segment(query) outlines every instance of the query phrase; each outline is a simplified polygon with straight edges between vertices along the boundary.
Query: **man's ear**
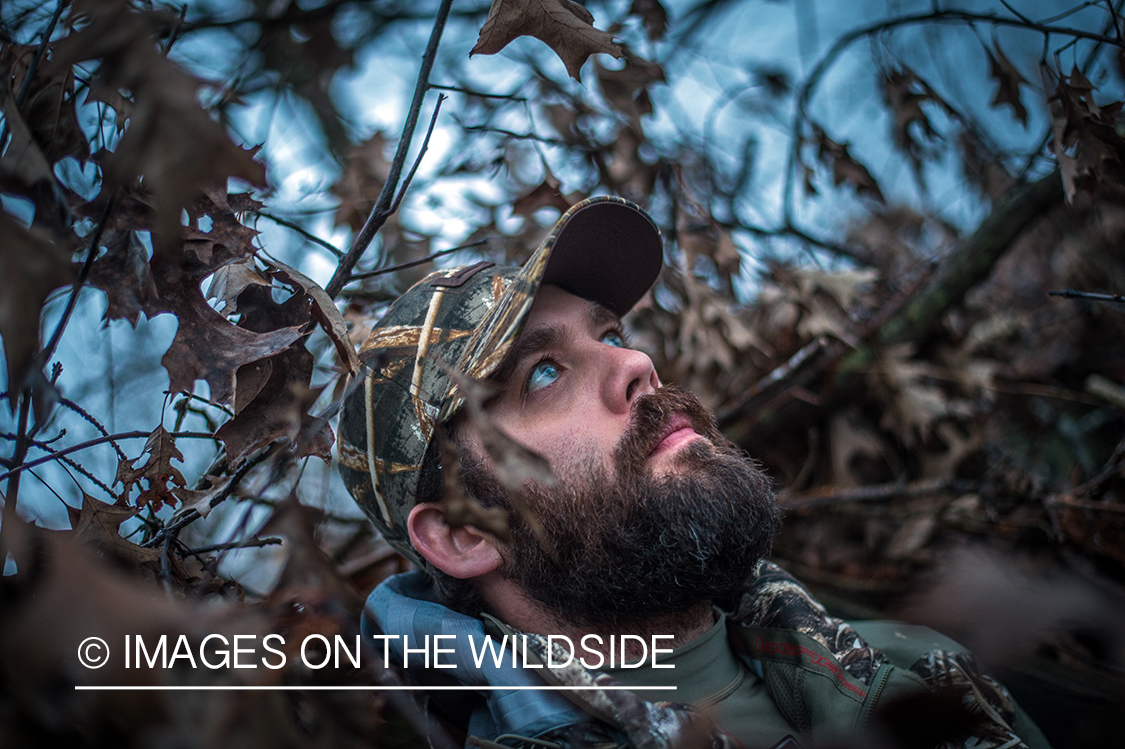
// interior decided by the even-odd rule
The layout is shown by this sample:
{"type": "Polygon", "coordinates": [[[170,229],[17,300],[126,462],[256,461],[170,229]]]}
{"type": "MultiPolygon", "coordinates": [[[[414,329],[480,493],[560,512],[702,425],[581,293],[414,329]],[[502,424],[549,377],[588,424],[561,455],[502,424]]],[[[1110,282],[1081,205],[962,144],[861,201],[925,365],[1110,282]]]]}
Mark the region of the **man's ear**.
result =
{"type": "Polygon", "coordinates": [[[447,523],[444,508],[440,503],[430,502],[416,505],[409,513],[407,523],[409,536],[414,549],[438,569],[455,578],[464,579],[474,578],[498,569],[502,562],[494,537],[471,526],[452,527],[447,523]]]}

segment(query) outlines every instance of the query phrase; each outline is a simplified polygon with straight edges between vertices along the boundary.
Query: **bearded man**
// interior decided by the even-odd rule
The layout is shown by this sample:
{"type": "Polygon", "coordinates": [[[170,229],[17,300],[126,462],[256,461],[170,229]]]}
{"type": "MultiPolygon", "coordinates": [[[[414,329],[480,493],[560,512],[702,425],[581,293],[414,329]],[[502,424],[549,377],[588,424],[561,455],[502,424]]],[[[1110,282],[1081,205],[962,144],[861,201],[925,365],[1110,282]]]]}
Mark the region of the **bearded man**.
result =
{"type": "Polygon", "coordinates": [[[648,355],[629,347],[621,319],[655,283],[664,258],[660,233],[648,215],[628,201],[603,196],[581,202],[564,215],[522,269],[484,263],[432,273],[396,300],[360,350],[370,370],[347,403],[340,423],[339,460],[346,485],[387,540],[421,568],[386,580],[369,597],[362,624],[390,662],[404,664],[411,679],[432,690],[435,712],[476,746],[674,746],[702,739],[711,746],[801,747],[824,741],[868,740],[869,719],[878,706],[941,685],[974,716],[961,735],[941,736],[969,747],[1047,746],[1007,693],[953,642],[929,630],[886,622],[849,624],[828,615],[798,582],[766,560],[781,515],[762,470],[717,430],[712,415],[693,394],[662,384],[648,355]],[[487,381],[491,397],[466,404],[479,388],[470,381],[487,381]],[[550,471],[529,470],[526,451],[545,461],[550,471]]]}

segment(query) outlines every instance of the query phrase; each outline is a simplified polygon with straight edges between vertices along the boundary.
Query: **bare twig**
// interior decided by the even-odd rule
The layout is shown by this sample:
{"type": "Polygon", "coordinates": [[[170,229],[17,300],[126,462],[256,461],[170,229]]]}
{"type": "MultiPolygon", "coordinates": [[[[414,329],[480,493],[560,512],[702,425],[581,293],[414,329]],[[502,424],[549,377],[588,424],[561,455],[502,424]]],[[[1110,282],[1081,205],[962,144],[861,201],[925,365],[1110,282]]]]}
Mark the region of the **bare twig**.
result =
{"type": "Polygon", "coordinates": [[[211,545],[190,550],[190,553],[197,555],[210,552],[249,548],[263,547],[273,545],[279,545],[283,543],[282,539],[278,537],[268,537],[258,538],[256,537],[239,541],[211,545]]]}
{"type": "Polygon", "coordinates": [[[255,215],[268,219],[279,225],[297,232],[310,241],[325,249],[338,258],[342,258],[344,253],[327,241],[313,234],[299,225],[295,223],[279,217],[265,211],[258,211],[255,215]]]}
{"type": "MultiPolygon", "coordinates": [[[[209,501],[209,507],[213,508],[231,496],[249,472],[267,458],[274,453],[279,443],[275,442],[255,456],[247,460],[235,473],[224,488],[209,501]]],[[[173,518],[170,524],[166,527],[152,539],[141,545],[148,546],[154,546],[168,536],[175,537],[183,528],[202,517],[198,511],[192,508],[173,518]]]]}
{"type": "Polygon", "coordinates": [[[59,404],[76,412],[89,423],[95,427],[102,435],[110,439],[110,443],[121,460],[127,460],[127,456],[123,452],[115,441],[101,423],[81,407],[69,399],[59,396],[59,404]]]}
{"type": "Polygon", "coordinates": [[[1125,303],[1125,296],[1116,294],[1109,294],[1080,291],[1069,289],[1063,290],[1053,290],[1048,292],[1050,296],[1072,299],[1083,299],[1095,301],[1118,303],[1125,303]]]}
{"type": "Polygon", "coordinates": [[[50,40],[51,35],[65,7],[69,4],[69,0],[59,0],[55,11],[46,29],[34,54],[23,82],[16,98],[17,107],[22,105],[29,91],[30,85],[46,47],[50,40]]]}
{"type": "MultiPolygon", "coordinates": [[[[144,438],[151,436],[152,431],[142,431],[138,430],[99,437],[55,452],[51,455],[24,463],[21,458],[13,461],[14,465],[9,471],[0,475],[0,481],[15,477],[25,470],[44,464],[85,449],[117,440],[144,438]]],[[[216,439],[213,434],[206,432],[169,432],[170,436],[178,438],[199,439],[216,439]]],[[[19,434],[17,431],[17,449],[19,434]]]]}
{"type": "Polygon", "coordinates": [[[900,481],[891,483],[844,489],[828,486],[793,495],[779,494],[778,501],[783,508],[793,511],[801,511],[833,504],[878,501],[899,497],[911,497],[950,491],[965,491],[972,487],[968,482],[945,479],[924,479],[908,483],[900,481]]]}
{"type": "Polygon", "coordinates": [[[85,261],[81,270],[74,282],[63,314],[50,340],[38,359],[37,366],[45,365],[50,359],[53,354],[75,308],[78,296],[88,277],[97,253],[100,239],[105,227],[113,205],[113,197],[107,201],[91,238],[85,261]]]}
{"type": "MultiPolygon", "coordinates": [[[[67,456],[59,456],[58,460],[68,466],[76,470],[105,492],[111,498],[116,501],[117,497],[110,488],[81,465],[67,456]]],[[[45,443],[37,440],[30,440],[31,446],[52,454],[56,452],[45,443]]]]}
{"type": "Polygon", "coordinates": [[[489,240],[480,240],[474,242],[440,251],[420,259],[405,262],[372,271],[354,274],[350,277],[349,281],[359,280],[402,270],[430,262],[446,255],[463,250],[486,245],[489,240]]]}
{"type": "Polygon", "coordinates": [[[458,87],[434,84],[430,84],[429,89],[456,92],[475,97],[508,100],[520,102],[526,102],[527,98],[514,95],[515,94],[497,94],[484,92],[458,87]]]}
{"type": "Polygon", "coordinates": [[[410,186],[424,155],[428,149],[428,145],[440,111],[441,105],[447,97],[444,95],[439,95],[438,100],[436,104],[426,133],[421,146],[410,171],[403,183],[391,208],[391,214],[397,211],[410,186]]]}
{"type": "Polygon", "coordinates": [[[785,362],[771,371],[730,403],[717,411],[716,418],[722,428],[744,412],[751,403],[778,385],[791,378],[828,347],[829,342],[827,336],[821,336],[800,349],[785,362]]]}
{"type": "Polygon", "coordinates": [[[442,0],[424,55],[413,98],[388,175],[380,195],[367,221],[342,259],[325,289],[330,297],[336,296],[350,278],[351,272],[378,231],[393,212],[393,205],[403,167],[408,153],[423,101],[429,86],[429,76],[436,58],[437,50],[453,0],[442,0]]]}

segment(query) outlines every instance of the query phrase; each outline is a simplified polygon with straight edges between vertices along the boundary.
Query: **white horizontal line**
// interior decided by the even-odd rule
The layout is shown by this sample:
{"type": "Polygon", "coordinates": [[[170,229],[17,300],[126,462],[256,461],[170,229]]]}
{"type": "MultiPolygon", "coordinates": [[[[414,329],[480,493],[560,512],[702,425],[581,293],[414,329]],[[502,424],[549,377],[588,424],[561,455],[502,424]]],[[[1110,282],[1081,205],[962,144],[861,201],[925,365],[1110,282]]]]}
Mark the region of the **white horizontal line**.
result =
{"type": "Polygon", "coordinates": [[[83,686],[75,685],[75,691],[570,691],[619,690],[630,691],[653,690],[676,690],[677,686],[555,686],[551,685],[535,686],[506,686],[502,687],[453,685],[439,686],[302,686],[286,685],[270,686],[248,685],[229,685],[225,686],[213,685],[194,686],[166,685],[125,685],[83,686]]]}

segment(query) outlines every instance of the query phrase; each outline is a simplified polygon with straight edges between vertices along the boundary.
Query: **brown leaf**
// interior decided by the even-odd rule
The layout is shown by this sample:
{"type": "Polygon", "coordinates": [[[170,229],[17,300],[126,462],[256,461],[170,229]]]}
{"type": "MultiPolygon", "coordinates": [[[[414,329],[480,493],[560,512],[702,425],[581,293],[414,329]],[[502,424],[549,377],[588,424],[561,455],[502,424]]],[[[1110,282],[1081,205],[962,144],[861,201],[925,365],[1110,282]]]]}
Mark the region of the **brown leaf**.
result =
{"type": "Polygon", "coordinates": [[[56,226],[66,226],[65,216],[58,215],[59,208],[56,196],[58,190],[50,164],[35,140],[32,133],[15,104],[15,96],[4,82],[0,81],[0,109],[3,113],[6,130],[10,133],[9,141],[0,156],[0,188],[28,197],[35,205],[35,224],[49,224],[48,217],[54,217],[56,226]]]}
{"type": "Polygon", "coordinates": [[[295,600],[308,603],[306,598],[319,599],[329,595],[341,604],[349,611],[357,615],[363,602],[341,576],[332,560],[318,547],[314,533],[323,513],[301,504],[295,495],[290,495],[278,508],[260,530],[259,535],[277,534],[285,536],[288,556],[271,600],[295,600]]]}
{"type": "Polygon", "coordinates": [[[998,82],[998,88],[991,102],[991,106],[996,107],[1006,103],[1012,107],[1015,116],[1025,127],[1027,123],[1027,111],[1020,98],[1019,85],[1028,85],[1026,80],[1015,66],[1006,56],[997,43],[994,54],[988,53],[990,64],[990,76],[998,82]]]}
{"type": "MultiPolygon", "coordinates": [[[[278,439],[297,440],[305,430],[315,429],[313,434],[298,444],[298,457],[313,455],[329,461],[333,436],[327,424],[316,426],[306,412],[319,391],[309,390],[315,360],[302,344],[297,344],[259,363],[267,365],[268,379],[262,383],[262,371],[249,364],[239,369],[236,389],[253,389],[255,394],[246,404],[236,408],[236,416],[219,428],[215,436],[224,442],[229,463],[235,467],[259,449],[278,439]]],[[[292,325],[308,318],[308,296],[298,293],[282,304],[274,303],[267,288],[249,285],[243,292],[238,301],[244,315],[238,330],[269,330],[280,325],[292,325]]],[[[241,404],[243,396],[239,396],[235,402],[241,404]]]]}
{"type": "Polygon", "coordinates": [[[173,460],[183,463],[183,455],[175,445],[174,437],[161,425],[150,434],[143,451],[150,456],[140,468],[128,468],[119,464],[117,478],[126,488],[140,479],[144,479],[148,485],[137,498],[136,506],[140,509],[151,502],[157,511],[166,503],[173,506],[179,501],[167,485],[169,481],[180,487],[186,487],[186,482],[179,470],[172,465],[173,460]]]}
{"type": "Polygon", "coordinates": [[[1049,100],[1053,135],[1051,145],[1059,164],[1067,201],[1071,203],[1079,190],[1090,193],[1106,189],[1121,193],[1125,180],[1125,143],[1117,131],[1117,112],[1121,105],[1120,101],[1100,108],[1093,100],[1093,86],[1075,66],[1068,79],[1061,76],[1055,92],[1049,100]]]}
{"type": "Polygon", "coordinates": [[[652,193],[660,168],[660,162],[653,164],[647,163],[640,157],[641,135],[629,127],[623,127],[610,148],[610,158],[606,170],[607,181],[615,190],[624,196],[634,200],[643,200],[652,193]]]}
{"type": "Polygon", "coordinates": [[[113,230],[102,234],[108,251],[94,262],[88,279],[92,285],[106,292],[108,301],[104,316],[106,320],[127,319],[135,328],[140,314],[157,299],[158,295],[148,262],[148,252],[132,231],[113,230]]]}
{"type": "Polygon", "coordinates": [[[237,313],[237,297],[248,286],[252,284],[268,287],[272,285],[271,281],[255,268],[252,259],[222,266],[212,276],[212,282],[208,289],[206,299],[218,299],[220,306],[218,310],[220,314],[229,316],[237,313]]]}
{"type": "MultiPolygon", "coordinates": [[[[50,162],[56,162],[67,156],[73,156],[82,162],[90,157],[89,145],[78,123],[74,98],[75,82],[72,70],[64,69],[48,72],[40,68],[32,79],[21,108],[21,113],[35,140],[50,162]]],[[[10,85],[12,91],[18,91],[23,87],[29,65],[38,45],[12,45],[5,45],[0,53],[0,74],[10,85]]]]}
{"type": "Polygon", "coordinates": [[[465,376],[453,370],[446,370],[458,387],[458,394],[465,399],[464,409],[472,428],[481,440],[482,445],[492,461],[492,467],[500,480],[507,488],[517,491],[528,481],[534,481],[547,486],[555,485],[556,480],[548,461],[543,457],[512,439],[494,424],[485,411],[483,405],[494,393],[492,385],[465,376]]]}
{"type": "Polygon", "coordinates": [[[191,392],[197,379],[203,379],[209,384],[211,401],[217,403],[232,403],[235,387],[234,376],[236,371],[245,364],[273,356],[285,350],[304,335],[302,326],[285,327],[262,333],[255,333],[231,323],[207,304],[199,289],[198,283],[178,269],[154,260],[153,273],[161,298],[149,306],[157,312],[174,312],[179,320],[177,334],[161,361],[168,373],[172,392],[191,392]]]}
{"type": "Polygon", "coordinates": [[[877,183],[865,166],[852,157],[846,144],[839,144],[828,138],[824,131],[813,125],[818,147],[818,158],[824,163],[832,167],[834,184],[848,183],[854,186],[858,194],[866,194],[884,203],[884,199],[877,183]]]}
{"type": "Polygon", "coordinates": [[[0,275],[3,279],[0,295],[0,336],[3,342],[8,377],[7,384],[8,396],[13,408],[26,381],[40,347],[39,333],[41,308],[52,290],[72,282],[72,273],[68,255],[37,229],[27,230],[5,212],[0,211],[0,275]]]}
{"type": "Polygon", "coordinates": [[[104,160],[105,177],[109,187],[132,184],[140,175],[156,203],[154,231],[158,248],[179,238],[180,213],[204,186],[225,182],[232,175],[259,186],[265,186],[264,166],[253,160],[253,154],[232,143],[223,126],[211,119],[199,105],[196,94],[202,82],[158,52],[153,36],[161,15],[129,11],[124,3],[97,4],[86,26],[58,42],[49,70],[95,59],[101,62],[96,74],[96,84],[132,91],[134,99],[129,126],[114,152],[104,160]]]}
{"type": "Polygon", "coordinates": [[[311,313],[313,318],[318,322],[335,345],[340,360],[347,374],[354,375],[359,369],[359,360],[354,348],[350,342],[347,326],[341,314],[325,290],[306,276],[285,264],[275,261],[270,263],[275,275],[283,281],[298,286],[312,301],[311,313]]]}
{"type": "Polygon", "coordinates": [[[916,134],[916,129],[929,139],[936,139],[937,135],[921,105],[928,102],[936,103],[944,107],[944,101],[939,98],[927,84],[908,68],[892,71],[884,78],[884,98],[894,117],[892,131],[895,144],[910,158],[916,169],[920,168],[921,159],[927,155],[926,148],[916,134]],[[918,128],[912,128],[916,123],[918,128]]]}
{"type": "Polygon", "coordinates": [[[667,14],[665,9],[658,0],[633,0],[629,13],[640,17],[650,40],[656,42],[664,36],[667,25],[667,14]]]}
{"type": "Polygon", "coordinates": [[[72,519],[72,532],[75,539],[82,542],[92,544],[101,550],[135,566],[145,565],[158,567],[161,554],[159,549],[144,548],[122,537],[120,533],[120,525],[138,514],[141,508],[113,505],[97,501],[83,491],[82,507],[72,519]]]}
{"type": "Polygon", "coordinates": [[[549,45],[565,64],[568,74],[577,81],[582,66],[591,54],[604,53],[619,59],[622,55],[620,48],[614,43],[612,34],[594,28],[592,15],[585,7],[574,0],[493,0],[476,44],[469,54],[496,54],[515,38],[524,35],[534,36],[549,45]]]}

